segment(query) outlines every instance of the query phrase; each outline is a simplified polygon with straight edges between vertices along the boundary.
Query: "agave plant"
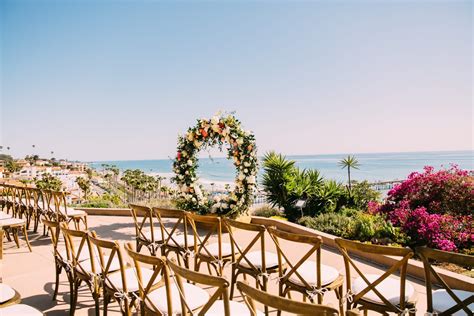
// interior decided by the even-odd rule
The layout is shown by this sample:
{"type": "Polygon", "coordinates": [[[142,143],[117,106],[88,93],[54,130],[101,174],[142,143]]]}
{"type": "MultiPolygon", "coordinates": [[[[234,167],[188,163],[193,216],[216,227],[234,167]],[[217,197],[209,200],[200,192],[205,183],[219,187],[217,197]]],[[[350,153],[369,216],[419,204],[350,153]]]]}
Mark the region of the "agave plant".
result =
{"type": "Polygon", "coordinates": [[[291,206],[291,202],[288,200],[289,198],[288,184],[291,182],[295,167],[294,168],[295,161],[287,160],[285,156],[272,152],[266,153],[263,158],[263,166],[264,172],[262,180],[262,184],[266,194],[267,200],[274,206],[285,208],[285,209],[291,206]]]}

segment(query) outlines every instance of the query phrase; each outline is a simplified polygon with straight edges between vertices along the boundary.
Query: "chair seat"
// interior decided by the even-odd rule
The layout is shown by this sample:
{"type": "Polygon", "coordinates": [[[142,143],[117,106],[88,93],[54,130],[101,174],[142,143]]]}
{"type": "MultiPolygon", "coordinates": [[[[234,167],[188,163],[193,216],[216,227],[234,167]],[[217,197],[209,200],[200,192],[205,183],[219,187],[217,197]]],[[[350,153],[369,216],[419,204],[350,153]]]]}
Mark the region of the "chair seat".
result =
{"type": "Polygon", "coordinates": [[[70,217],[79,216],[86,216],[87,214],[85,211],[73,209],[69,208],[67,209],[62,206],[61,206],[59,210],[62,214],[70,217]]]}
{"type": "MultiPolygon", "coordinates": [[[[83,249],[80,254],[78,261],[81,262],[90,258],[90,256],[89,251],[86,251],[86,249],[83,249]]],[[[67,260],[67,251],[68,250],[64,249],[60,251],[59,250],[59,255],[65,260],[67,260]]],[[[97,260],[100,260],[99,255],[95,247],[94,250],[95,255],[96,253],[96,258],[97,266],[99,263],[97,260]]]]}
{"type": "MultiPolygon", "coordinates": [[[[162,240],[162,234],[161,229],[157,228],[153,230],[154,237],[154,241],[158,242],[162,240]]],[[[143,235],[148,241],[152,241],[151,231],[145,231],[144,233],[143,231],[143,235]]]]}
{"type": "MultiPolygon", "coordinates": [[[[230,315],[235,316],[250,316],[251,314],[249,309],[246,304],[242,302],[230,301],[229,300],[229,305],[230,315]]],[[[211,306],[205,314],[207,316],[220,316],[225,315],[225,313],[224,304],[222,300],[218,300],[211,306]]],[[[257,310],[256,316],[262,316],[265,314],[262,312],[257,310]]]]}
{"type": "Polygon", "coordinates": [[[44,314],[43,313],[36,309],[30,306],[23,304],[15,304],[17,305],[13,305],[3,308],[0,309],[0,315],[3,316],[19,316],[17,315],[26,316],[41,316],[44,314]]]}
{"type": "MultiPolygon", "coordinates": [[[[90,258],[87,258],[79,263],[79,265],[78,269],[82,270],[84,272],[89,274],[92,273],[92,263],[90,258]]],[[[111,263],[110,267],[108,271],[111,272],[115,271],[120,269],[120,264],[118,259],[115,255],[114,258],[111,263]]],[[[96,273],[100,273],[101,271],[100,258],[95,256],[94,261],[95,267],[95,271],[96,273]]],[[[106,264],[108,263],[109,257],[110,256],[103,256],[104,262],[106,264]]]]}
{"type": "MultiPolygon", "coordinates": [[[[390,303],[395,305],[399,305],[400,301],[400,281],[397,279],[392,277],[388,277],[375,287],[390,303]]],[[[414,302],[416,299],[416,292],[413,286],[410,282],[406,281],[405,290],[405,302],[414,302]]],[[[366,282],[360,277],[359,277],[354,280],[352,287],[352,291],[355,295],[359,293],[363,290],[368,286],[366,282]]],[[[384,304],[382,300],[372,291],[370,291],[363,296],[363,299],[367,300],[377,304],[384,304]]],[[[364,276],[372,283],[377,280],[381,275],[373,274],[368,274],[364,276]]]]}
{"type": "MultiPolygon", "coordinates": [[[[261,269],[262,267],[262,252],[260,251],[254,251],[247,253],[245,256],[256,268],[261,269]]],[[[266,269],[268,269],[273,268],[278,266],[278,256],[274,253],[266,251],[265,252],[265,263],[266,269]]],[[[250,266],[246,260],[242,259],[240,262],[240,265],[247,268],[250,268],[250,266]]]]}
{"type": "Polygon", "coordinates": [[[24,219],[12,218],[3,218],[5,219],[0,219],[0,227],[21,226],[26,224],[26,222],[24,219]]]}
{"type": "MultiPolygon", "coordinates": [[[[128,292],[135,292],[139,290],[139,286],[138,282],[137,273],[135,268],[125,268],[125,274],[127,289],[128,292]]],[[[109,274],[105,281],[107,286],[115,290],[123,290],[123,286],[122,277],[120,271],[116,271],[115,273],[109,274]]],[[[148,282],[152,278],[154,271],[146,268],[142,268],[141,270],[143,286],[147,286],[148,282]]],[[[155,280],[157,284],[161,279],[161,275],[158,275],[155,280]]]]}
{"type": "Polygon", "coordinates": [[[168,246],[177,247],[184,247],[185,245],[185,241],[187,241],[187,246],[190,247],[194,246],[194,236],[192,235],[186,235],[186,239],[184,234],[179,234],[181,235],[173,235],[171,240],[171,238],[170,238],[167,244],[168,246]]]}
{"type": "MultiPolygon", "coordinates": [[[[6,284],[0,283],[0,303],[4,303],[12,299],[15,295],[15,291],[10,286],[6,284]]],[[[1,316],[1,311],[0,314],[1,316]]]]}
{"type": "MultiPolygon", "coordinates": [[[[209,252],[213,257],[218,258],[219,254],[219,244],[217,243],[211,243],[213,244],[206,245],[204,250],[204,246],[200,252],[200,254],[205,256],[209,256],[209,252]]],[[[230,243],[221,243],[222,248],[222,257],[224,257],[232,255],[232,248],[230,243]]]]}
{"type": "MultiPolygon", "coordinates": [[[[317,286],[317,281],[316,268],[317,266],[315,261],[306,261],[299,267],[298,267],[297,271],[301,276],[309,285],[313,286],[317,286]]],[[[331,283],[336,280],[339,276],[339,272],[335,268],[322,264],[321,265],[321,285],[323,286],[331,283]]],[[[301,279],[294,273],[288,278],[291,282],[301,286],[305,286],[301,279]]]]}
{"type": "MultiPolygon", "coordinates": [[[[184,294],[189,307],[193,310],[195,310],[203,306],[209,300],[209,296],[208,292],[198,286],[187,283],[183,283],[184,294]]],[[[166,289],[164,286],[155,290],[148,294],[148,297],[156,308],[163,313],[167,313],[168,307],[166,297],[166,289]]],[[[171,287],[171,294],[172,314],[181,314],[181,300],[178,288],[176,284],[172,282],[171,287]]],[[[155,310],[150,303],[149,300],[145,300],[146,304],[150,309],[155,310]]]]}
{"type": "MultiPolygon", "coordinates": [[[[433,310],[439,313],[443,312],[458,304],[454,300],[444,288],[439,290],[433,291],[432,295],[433,305],[433,310]]],[[[462,300],[464,300],[473,295],[474,295],[474,292],[465,291],[459,290],[453,290],[455,295],[462,300]]],[[[466,315],[463,309],[453,314],[454,315],[466,315]]],[[[474,312],[474,302],[468,306],[471,311],[474,312]]]]}
{"type": "Polygon", "coordinates": [[[3,212],[0,212],[0,220],[4,219],[8,219],[12,218],[12,216],[3,212]]]}

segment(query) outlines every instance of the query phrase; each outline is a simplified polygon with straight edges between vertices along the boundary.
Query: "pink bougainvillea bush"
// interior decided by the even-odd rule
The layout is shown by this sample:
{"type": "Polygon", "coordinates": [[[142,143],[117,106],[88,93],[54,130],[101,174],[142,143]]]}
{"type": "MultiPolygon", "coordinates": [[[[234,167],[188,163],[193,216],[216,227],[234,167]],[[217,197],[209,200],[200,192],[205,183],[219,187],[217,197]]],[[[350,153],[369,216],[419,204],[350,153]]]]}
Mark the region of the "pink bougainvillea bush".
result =
{"type": "Polygon", "coordinates": [[[474,178],[468,171],[460,169],[454,165],[450,168],[435,171],[433,167],[425,167],[423,172],[410,174],[406,180],[389,191],[386,202],[378,207],[369,204],[369,212],[379,212],[384,213],[392,224],[401,228],[408,238],[409,246],[427,245],[431,247],[447,251],[460,251],[471,253],[474,242],[473,220],[474,206],[474,178]]]}

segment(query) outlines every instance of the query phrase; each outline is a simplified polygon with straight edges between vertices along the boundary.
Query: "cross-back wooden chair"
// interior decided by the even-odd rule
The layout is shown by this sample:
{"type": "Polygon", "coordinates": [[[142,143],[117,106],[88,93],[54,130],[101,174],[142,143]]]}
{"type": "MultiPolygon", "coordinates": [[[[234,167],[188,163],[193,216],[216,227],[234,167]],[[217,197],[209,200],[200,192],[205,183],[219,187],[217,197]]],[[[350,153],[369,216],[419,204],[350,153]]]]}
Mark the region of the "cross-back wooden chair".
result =
{"type": "Polygon", "coordinates": [[[82,222],[84,229],[88,229],[87,218],[87,213],[83,211],[79,210],[71,209],[67,207],[67,201],[66,196],[70,193],[63,191],[57,191],[53,192],[53,196],[55,208],[56,213],[58,218],[65,218],[68,222],[74,222],[75,229],[79,230],[82,222]]]}
{"type": "Polygon", "coordinates": [[[318,304],[322,304],[324,292],[334,291],[340,302],[340,313],[343,314],[343,304],[341,301],[343,293],[343,276],[339,274],[338,270],[330,266],[325,265],[321,263],[321,254],[322,238],[318,236],[295,234],[283,231],[273,227],[268,227],[267,229],[276,246],[279,263],[279,296],[286,297],[292,290],[302,294],[305,302],[307,297],[313,303],[316,296],[318,304]],[[297,260],[291,260],[287,254],[290,246],[292,250],[297,249],[300,254],[297,260]],[[305,251],[303,245],[307,246],[305,251]],[[287,263],[284,266],[283,262],[287,263]]]}
{"type": "MultiPolygon", "coordinates": [[[[230,298],[233,298],[235,284],[240,273],[244,275],[244,280],[247,274],[256,280],[256,287],[266,291],[269,277],[273,273],[278,273],[279,265],[277,254],[265,250],[265,237],[266,227],[262,225],[241,222],[225,218],[224,222],[229,233],[232,249],[232,262],[231,283],[230,298]],[[240,230],[253,234],[253,238],[249,242],[241,243],[236,237],[236,232],[240,230]],[[258,250],[252,250],[258,247],[258,250]]],[[[265,306],[265,314],[268,315],[268,308],[265,306]]]]}
{"type": "Polygon", "coordinates": [[[60,229],[64,236],[66,248],[70,258],[72,259],[71,268],[73,271],[73,276],[74,280],[73,285],[73,293],[71,293],[71,303],[70,314],[74,315],[77,304],[78,290],[82,283],[86,284],[90,290],[95,303],[95,310],[96,316],[99,316],[100,312],[99,300],[101,295],[101,277],[98,265],[99,256],[93,248],[90,239],[89,231],[85,230],[77,230],[69,229],[66,223],[60,223],[60,229]]]}
{"type": "Polygon", "coordinates": [[[45,212],[45,201],[44,199],[42,190],[37,188],[30,188],[32,200],[33,213],[32,214],[33,226],[33,231],[36,232],[38,231],[39,224],[42,217],[45,212]]]}
{"type": "MultiPolygon", "coordinates": [[[[193,271],[177,265],[175,262],[168,260],[167,263],[170,269],[171,274],[175,282],[170,282],[171,286],[177,286],[178,293],[181,303],[181,315],[187,315],[189,314],[201,316],[206,315],[223,315],[227,316],[234,315],[244,315],[248,314],[248,310],[245,304],[238,302],[229,300],[229,282],[221,276],[214,276],[193,271]],[[207,291],[197,286],[198,285],[204,286],[207,291]]],[[[171,293],[175,292],[172,287],[171,293]]]]}
{"type": "Polygon", "coordinates": [[[4,209],[4,208],[6,204],[6,189],[5,184],[1,183],[0,184],[0,206],[2,213],[4,209]]]}
{"type": "Polygon", "coordinates": [[[156,315],[160,316],[165,315],[173,315],[173,308],[171,298],[169,283],[169,272],[166,263],[166,259],[163,257],[153,256],[142,254],[134,250],[131,243],[125,243],[125,249],[128,255],[133,261],[136,274],[137,274],[138,290],[140,301],[140,307],[141,315],[156,315]],[[146,273],[146,271],[153,271],[153,274],[146,273]]]}
{"type": "Polygon", "coordinates": [[[68,251],[59,251],[60,233],[60,223],[43,219],[43,225],[48,229],[50,237],[52,242],[53,248],[53,253],[55,261],[55,270],[56,274],[54,294],[52,299],[56,300],[59,288],[59,280],[61,272],[64,270],[70,285],[70,292],[72,295],[73,291],[74,278],[71,265],[72,259],[68,251]]]}
{"type": "Polygon", "coordinates": [[[152,209],[149,207],[140,205],[130,204],[131,213],[134,221],[136,233],[136,248],[139,253],[143,245],[149,250],[151,255],[156,255],[156,251],[160,248],[163,243],[162,230],[158,224],[155,228],[154,221],[154,217],[152,209]],[[141,220],[139,215],[142,215],[141,220]]]}
{"type": "Polygon", "coordinates": [[[406,248],[366,244],[336,237],[335,241],[344,259],[346,278],[346,282],[348,291],[345,296],[347,303],[347,310],[360,305],[366,315],[368,310],[373,310],[383,314],[390,312],[402,315],[408,314],[415,315],[416,311],[416,292],[414,287],[411,283],[406,281],[408,260],[415,254],[410,249],[406,248]],[[359,264],[352,259],[350,255],[350,251],[359,251],[372,254],[390,256],[399,259],[383,273],[379,274],[369,274],[362,272],[359,264]],[[355,270],[357,277],[352,282],[351,274],[351,270],[355,270]],[[399,279],[394,278],[392,275],[398,272],[400,273],[399,279]]]}
{"type": "Polygon", "coordinates": [[[185,267],[189,268],[189,259],[194,255],[192,251],[194,246],[194,237],[190,234],[188,234],[188,227],[187,212],[181,210],[163,209],[154,207],[153,211],[158,221],[159,226],[161,230],[162,242],[161,248],[163,256],[167,257],[170,252],[174,252],[180,265],[183,260],[183,262],[185,267]],[[165,221],[165,219],[170,219],[169,221],[165,221]],[[174,222],[170,220],[174,218],[174,222]]]}
{"type": "Polygon", "coordinates": [[[451,263],[472,269],[474,266],[474,256],[455,253],[432,249],[425,247],[420,247],[415,249],[416,253],[420,256],[424,263],[425,277],[425,281],[427,296],[427,313],[436,313],[440,316],[451,315],[473,315],[474,309],[474,283],[471,284],[471,291],[467,291],[452,289],[433,267],[432,262],[445,263],[451,263]],[[442,288],[437,290],[433,291],[432,276],[442,288]]]}
{"type": "Polygon", "coordinates": [[[28,191],[26,186],[24,185],[20,185],[22,186],[16,186],[17,193],[16,198],[16,209],[17,213],[16,217],[20,218],[21,219],[26,218],[26,222],[27,228],[29,224],[28,219],[29,197],[28,191]]]}
{"type": "Polygon", "coordinates": [[[11,214],[14,218],[16,215],[16,197],[17,193],[16,186],[12,185],[6,185],[6,214],[11,214]]]}
{"type": "MultiPolygon", "coordinates": [[[[17,248],[20,248],[20,244],[19,233],[21,231],[25,240],[25,242],[30,252],[32,252],[31,244],[30,244],[26,227],[26,219],[21,219],[13,217],[10,214],[2,213],[0,217],[0,229],[2,230],[2,234],[10,241],[13,239],[16,244],[17,248]]],[[[3,236],[0,240],[3,244],[3,236]]]]}
{"type": "Polygon", "coordinates": [[[200,215],[192,213],[188,213],[188,219],[194,235],[194,270],[199,272],[201,263],[207,263],[208,271],[212,276],[211,266],[213,268],[218,276],[222,276],[225,265],[232,261],[232,247],[230,242],[223,242],[222,225],[221,217],[200,215]],[[199,223],[202,226],[206,227],[206,232],[203,236],[199,233],[198,228],[199,223]],[[217,242],[210,243],[211,238],[217,238],[217,242]]]}
{"type": "Polygon", "coordinates": [[[340,314],[337,309],[327,306],[296,301],[267,293],[242,282],[238,281],[237,283],[237,287],[249,309],[251,316],[255,316],[263,314],[255,307],[255,301],[265,306],[269,306],[278,310],[293,314],[311,316],[336,316],[340,314]]]}
{"type": "MultiPolygon", "coordinates": [[[[138,284],[135,269],[130,267],[128,263],[123,256],[121,248],[118,242],[99,238],[96,237],[94,233],[89,236],[92,245],[96,247],[99,257],[98,264],[102,281],[103,289],[103,293],[104,315],[107,315],[109,304],[113,298],[119,305],[122,315],[128,316],[131,315],[131,310],[136,303],[138,295],[138,284]]],[[[141,273],[149,272],[149,274],[153,274],[152,269],[141,273]]]]}

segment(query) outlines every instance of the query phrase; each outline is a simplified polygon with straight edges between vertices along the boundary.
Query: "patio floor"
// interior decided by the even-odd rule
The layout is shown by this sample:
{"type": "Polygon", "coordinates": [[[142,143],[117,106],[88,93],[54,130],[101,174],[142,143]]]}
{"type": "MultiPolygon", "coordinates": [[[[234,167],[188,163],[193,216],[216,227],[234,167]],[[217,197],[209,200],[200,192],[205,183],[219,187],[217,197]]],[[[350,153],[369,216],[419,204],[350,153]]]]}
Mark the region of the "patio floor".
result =
{"type": "MultiPolygon", "coordinates": [[[[58,297],[57,301],[52,301],[52,297],[55,278],[53,250],[49,237],[41,234],[34,234],[30,232],[29,236],[33,249],[31,254],[25,245],[18,250],[13,242],[4,241],[4,256],[0,263],[0,276],[3,282],[13,287],[21,294],[22,303],[30,305],[42,311],[47,315],[67,315],[69,308],[69,286],[65,274],[62,274],[58,297]]],[[[135,230],[132,217],[106,216],[88,216],[89,228],[96,231],[100,237],[122,241],[134,241],[135,230]]],[[[76,315],[95,315],[94,302],[87,287],[83,285],[80,290],[76,315]]],[[[343,257],[336,251],[330,248],[324,248],[322,252],[322,263],[334,267],[344,275],[343,257]]],[[[423,314],[426,309],[426,293],[423,281],[409,278],[418,293],[417,314],[423,314]]],[[[361,266],[364,273],[381,273],[383,267],[377,266],[367,262],[361,262],[361,266]]],[[[334,293],[325,293],[324,303],[337,308],[338,303],[334,293]]],[[[302,248],[290,247],[289,252],[289,258],[299,258],[302,248]]],[[[269,293],[278,294],[276,280],[271,279],[269,283],[269,293]]],[[[109,308],[110,315],[120,315],[117,303],[110,303],[109,308]]],[[[273,242],[268,236],[266,246],[268,251],[276,252],[273,242]]],[[[238,238],[250,240],[252,235],[239,234],[238,238]]],[[[230,276],[230,269],[226,268],[225,274],[230,276]]],[[[302,297],[293,295],[294,300],[302,297]]],[[[235,300],[242,301],[238,295],[235,300]]],[[[274,310],[271,315],[277,315],[274,310]]]]}

